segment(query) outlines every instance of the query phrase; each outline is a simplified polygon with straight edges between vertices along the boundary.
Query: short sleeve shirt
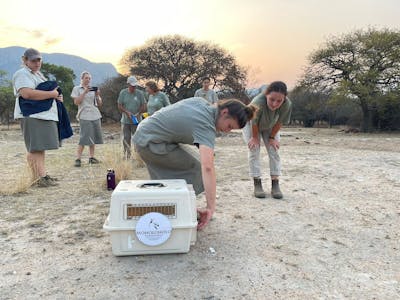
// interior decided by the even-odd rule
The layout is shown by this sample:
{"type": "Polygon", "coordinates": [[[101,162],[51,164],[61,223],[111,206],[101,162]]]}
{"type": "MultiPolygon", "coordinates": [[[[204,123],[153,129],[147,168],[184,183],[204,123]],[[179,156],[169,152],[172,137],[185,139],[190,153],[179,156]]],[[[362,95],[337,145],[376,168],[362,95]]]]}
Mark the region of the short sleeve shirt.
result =
{"type": "MultiPolygon", "coordinates": [[[[147,102],[145,100],[144,94],[143,92],[137,89],[135,89],[134,93],[130,93],[128,89],[128,88],[121,90],[117,102],[123,106],[124,108],[133,114],[136,114],[140,112],[140,107],[147,102]]],[[[121,123],[124,124],[133,124],[132,120],[130,120],[123,112],[121,119],[121,123]]]]}
{"type": "Polygon", "coordinates": [[[147,118],[140,123],[133,137],[133,142],[142,147],[149,147],[152,152],[158,154],[165,154],[174,149],[180,144],[187,144],[192,145],[194,144],[206,146],[210,148],[214,148],[216,135],[216,131],[217,107],[209,105],[209,103],[202,98],[193,97],[188,99],[182,100],[159,111],[151,117],[147,118]]]}
{"type": "Polygon", "coordinates": [[[201,97],[208,101],[209,103],[213,104],[217,102],[218,101],[218,97],[215,91],[211,89],[210,89],[206,91],[202,88],[197,90],[196,91],[194,96],[197,97],[201,97]]]}
{"type": "MultiPolygon", "coordinates": [[[[78,117],[79,119],[91,121],[100,119],[101,118],[101,114],[97,106],[96,107],[95,93],[94,91],[90,91],[84,96],[83,100],[78,106],[78,117]]],[[[71,94],[71,98],[76,98],[83,94],[85,90],[83,86],[75,86],[72,91],[71,94]]]]}
{"type": "Polygon", "coordinates": [[[149,115],[153,115],[154,113],[162,108],[167,106],[171,104],[170,103],[168,97],[165,93],[161,92],[157,92],[157,93],[153,95],[149,95],[149,98],[147,104],[147,110],[149,115]]]}
{"type": "MultiPolygon", "coordinates": [[[[12,82],[13,82],[14,95],[16,96],[16,100],[14,110],[14,118],[17,119],[24,118],[19,105],[20,89],[25,88],[35,89],[40,83],[46,81],[46,78],[39,72],[32,72],[28,67],[23,67],[16,72],[13,76],[12,82]]],[[[56,101],[54,101],[51,107],[48,111],[32,114],[28,117],[38,119],[47,120],[58,121],[58,117],[57,106],[56,101]]]]}
{"type": "Polygon", "coordinates": [[[258,107],[258,110],[255,117],[252,122],[258,125],[260,131],[270,130],[276,123],[286,124],[289,123],[292,110],[292,103],[287,96],[282,104],[277,110],[273,111],[270,110],[267,104],[267,100],[265,94],[266,93],[261,93],[252,100],[251,104],[252,104],[258,107]]]}

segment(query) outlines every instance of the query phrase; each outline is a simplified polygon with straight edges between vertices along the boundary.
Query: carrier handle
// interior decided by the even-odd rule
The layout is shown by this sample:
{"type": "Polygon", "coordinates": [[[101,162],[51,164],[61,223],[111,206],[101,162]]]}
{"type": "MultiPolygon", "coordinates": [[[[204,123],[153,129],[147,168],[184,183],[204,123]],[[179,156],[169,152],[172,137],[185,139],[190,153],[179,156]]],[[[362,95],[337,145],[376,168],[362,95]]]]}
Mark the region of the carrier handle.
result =
{"type": "Polygon", "coordinates": [[[155,183],[145,183],[140,185],[139,187],[142,188],[161,188],[166,186],[162,183],[158,182],[153,182],[155,183]]]}

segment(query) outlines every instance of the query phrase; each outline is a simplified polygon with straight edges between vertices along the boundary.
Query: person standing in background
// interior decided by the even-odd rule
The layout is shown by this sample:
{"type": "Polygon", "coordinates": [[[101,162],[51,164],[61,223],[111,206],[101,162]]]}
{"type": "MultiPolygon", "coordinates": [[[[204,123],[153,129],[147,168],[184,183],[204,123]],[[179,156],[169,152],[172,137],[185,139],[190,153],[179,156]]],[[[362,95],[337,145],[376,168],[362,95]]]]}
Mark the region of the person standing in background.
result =
{"type": "Polygon", "coordinates": [[[260,144],[261,136],[268,153],[269,159],[270,174],[272,183],[271,194],[273,198],[281,199],[283,196],[279,186],[279,177],[281,174],[281,166],[280,157],[278,151],[280,147],[280,136],[279,132],[283,124],[289,123],[292,109],[292,103],[287,97],[287,87],[285,83],[281,81],[274,81],[267,88],[253,99],[251,104],[258,108],[254,119],[247,123],[243,130],[243,137],[248,146],[249,172],[254,181],[254,195],[258,198],[265,198],[266,196],[261,183],[260,150],[260,144]]]}
{"type": "Polygon", "coordinates": [[[213,104],[217,102],[218,101],[218,97],[216,93],[213,89],[210,89],[210,85],[211,81],[209,77],[204,77],[202,80],[202,88],[196,90],[194,97],[201,97],[208,101],[211,104],[213,104]]]}
{"type": "Polygon", "coordinates": [[[89,164],[97,164],[100,162],[94,157],[95,149],[95,144],[103,144],[102,130],[101,127],[101,114],[98,108],[102,105],[102,100],[99,89],[96,87],[91,87],[90,85],[92,77],[90,73],[86,71],[81,73],[81,84],[73,88],[71,95],[74,101],[74,104],[78,106],[77,120],[79,121],[80,129],[80,138],[77,150],[77,157],[75,161],[75,167],[81,167],[81,158],[85,145],[89,145],[89,164]]]}
{"type": "Polygon", "coordinates": [[[29,47],[24,53],[22,57],[23,65],[13,76],[12,82],[16,99],[14,111],[14,119],[21,119],[21,127],[27,151],[27,159],[34,181],[38,187],[47,187],[57,185],[56,179],[46,174],[45,163],[45,151],[48,150],[58,149],[59,145],[59,140],[57,124],[58,120],[58,113],[56,101],[53,100],[50,109],[24,117],[19,104],[19,98],[29,99],[37,101],[41,101],[53,98],[63,102],[63,96],[58,93],[57,88],[51,91],[34,90],[39,84],[47,80],[40,71],[42,64],[42,56],[38,50],[29,47]]]}
{"type": "Polygon", "coordinates": [[[124,159],[130,159],[131,155],[131,142],[132,136],[136,131],[138,123],[141,119],[140,114],[146,112],[146,102],[145,98],[144,93],[137,88],[138,84],[137,79],[133,76],[128,76],[127,81],[128,87],[122,90],[119,95],[117,102],[119,111],[122,113],[121,122],[122,137],[124,152],[124,159]],[[134,122],[132,117],[136,118],[137,122],[134,122]]]}
{"type": "Polygon", "coordinates": [[[153,115],[154,113],[162,108],[167,106],[170,105],[170,102],[167,95],[159,90],[158,86],[157,86],[156,82],[152,81],[150,81],[145,84],[146,88],[146,92],[149,94],[149,98],[147,104],[147,111],[149,116],[153,115]]]}

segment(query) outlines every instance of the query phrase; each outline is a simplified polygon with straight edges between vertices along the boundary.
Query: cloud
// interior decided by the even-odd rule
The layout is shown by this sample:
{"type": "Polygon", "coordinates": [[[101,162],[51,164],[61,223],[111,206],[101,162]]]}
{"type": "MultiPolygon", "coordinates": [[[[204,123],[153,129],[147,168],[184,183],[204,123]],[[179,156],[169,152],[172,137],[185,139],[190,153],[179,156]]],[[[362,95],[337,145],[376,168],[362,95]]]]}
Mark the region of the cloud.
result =
{"type": "MultiPolygon", "coordinates": [[[[25,27],[7,24],[3,24],[6,26],[0,26],[0,35],[2,36],[6,35],[10,35],[14,38],[8,40],[17,41],[21,41],[20,44],[26,44],[27,40],[29,45],[30,43],[35,42],[33,43],[39,46],[41,44],[47,47],[55,45],[59,43],[64,39],[60,36],[55,36],[50,33],[45,29],[38,28],[30,30],[28,30],[25,27]]],[[[0,22],[0,24],[3,23],[5,22],[0,22]]]]}
{"type": "Polygon", "coordinates": [[[57,44],[61,42],[62,40],[62,38],[60,37],[53,37],[51,38],[46,38],[45,41],[45,45],[48,46],[52,46],[57,44]]]}
{"type": "Polygon", "coordinates": [[[45,36],[44,35],[44,34],[42,30],[38,29],[34,30],[28,31],[32,36],[33,37],[39,39],[45,36]]]}

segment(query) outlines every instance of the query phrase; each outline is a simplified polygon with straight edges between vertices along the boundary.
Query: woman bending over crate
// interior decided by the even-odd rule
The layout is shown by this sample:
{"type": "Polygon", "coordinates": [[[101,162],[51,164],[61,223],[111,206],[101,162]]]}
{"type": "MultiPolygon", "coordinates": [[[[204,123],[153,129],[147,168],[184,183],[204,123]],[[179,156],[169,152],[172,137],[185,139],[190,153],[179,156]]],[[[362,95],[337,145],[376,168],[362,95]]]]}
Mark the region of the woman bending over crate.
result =
{"type": "Polygon", "coordinates": [[[215,211],[216,201],[216,178],[214,166],[214,146],[217,132],[229,132],[233,129],[239,129],[244,127],[248,121],[252,119],[256,109],[254,105],[247,106],[237,100],[222,100],[212,106],[202,98],[196,97],[183,100],[162,109],[140,123],[132,140],[138,153],[145,162],[150,175],[151,179],[185,179],[188,184],[192,184],[196,194],[205,191],[207,206],[203,208],[197,208],[200,218],[198,229],[202,229],[207,225],[215,211]],[[199,159],[187,145],[195,145],[199,150],[199,159]]]}

